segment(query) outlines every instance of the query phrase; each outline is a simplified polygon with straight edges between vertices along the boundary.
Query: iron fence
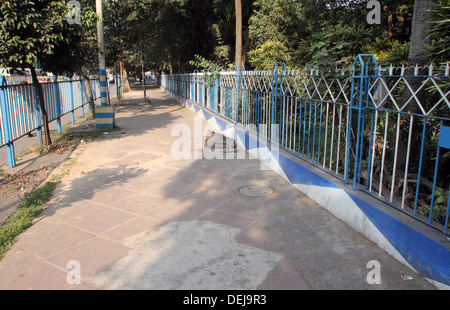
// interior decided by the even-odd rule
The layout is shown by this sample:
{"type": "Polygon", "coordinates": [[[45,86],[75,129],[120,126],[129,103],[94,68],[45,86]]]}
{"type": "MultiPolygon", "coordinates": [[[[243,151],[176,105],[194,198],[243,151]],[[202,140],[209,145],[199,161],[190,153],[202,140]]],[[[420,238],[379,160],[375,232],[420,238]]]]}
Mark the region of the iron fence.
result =
{"type": "Polygon", "coordinates": [[[178,96],[196,103],[258,135],[277,143],[284,149],[337,177],[354,190],[361,190],[448,235],[450,200],[450,101],[450,67],[448,63],[444,66],[406,67],[397,68],[379,66],[373,55],[358,55],[351,71],[320,75],[319,70],[287,70],[283,63],[275,63],[272,71],[247,71],[242,67],[238,67],[235,72],[224,72],[219,68],[213,72],[208,71],[158,76],[157,83],[178,96]]]}
{"type": "MultiPolygon", "coordinates": [[[[41,141],[42,135],[41,131],[43,123],[38,100],[37,91],[33,85],[29,83],[14,84],[8,85],[6,76],[0,76],[0,147],[7,147],[8,166],[12,167],[16,165],[15,162],[14,141],[31,132],[37,129],[37,139],[38,145],[41,141]]],[[[55,77],[53,81],[41,83],[49,123],[56,120],[58,132],[62,130],[61,117],[69,113],[71,114],[71,122],[75,123],[75,111],[80,108],[81,116],[84,116],[84,106],[88,104],[90,100],[87,88],[87,82],[82,79],[67,79],[59,81],[55,77]]],[[[95,105],[100,105],[100,89],[98,79],[93,78],[90,82],[95,105]]],[[[120,78],[116,78],[116,97],[120,91],[120,78]]],[[[108,88],[108,96],[110,92],[108,88]]]]}

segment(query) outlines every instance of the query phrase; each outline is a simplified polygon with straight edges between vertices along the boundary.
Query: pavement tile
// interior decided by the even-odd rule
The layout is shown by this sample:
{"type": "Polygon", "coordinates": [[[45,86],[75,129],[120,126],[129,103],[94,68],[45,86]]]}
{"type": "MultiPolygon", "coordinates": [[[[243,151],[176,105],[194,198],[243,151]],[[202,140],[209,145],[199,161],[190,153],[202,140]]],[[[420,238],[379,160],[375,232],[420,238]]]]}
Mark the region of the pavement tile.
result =
{"type": "Polygon", "coordinates": [[[157,227],[159,223],[155,220],[147,218],[140,217],[136,217],[124,223],[118,225],[113,228],[102,233],[102,235],[109,239],[116,241],[120,241],[130,237],[138,234],[145,233],[157,227]]]}
{"type": "Polygon", "coordinates": [[[164,205],[160,207],[150,211],[144,215],[148,217],[159,221],[161,226],[169,222],[176,221],[190,221],[196,219],[207,211],[199,208],[192,208],[191,204],[182,203],[176,200],[171,200],[171,202],[164,205]]]}
{"type": "Polygon", "coordinates": [[[98,272],[106,268],[113,263],[128,255],[130,248],[121,244],[98,237],[94,237],[77,244],[60,252],[57,254],[47,258],[48,261],[61,268],[66,268],[67,263],[72,260],[76,260],[80,263],[81,271],[81,277],[82,279],[98,272]]]}
{"type": "Polygon", "coordinates": [[[201,169],[208,166],[212,164],[212,161],[207,160],[185,159],[176,159],[171,156],[167,156],[171,151],[170,149],[164,152],[166,156],[162,156],[142,165],[142,167],[148,167],[152,169],[153,172],[157,166],[159,170],[163,169],[167,169],[168,166],[171,169],[176,169],[174,179],[182,176],[193,171],[201,169]]]}
{"type": "MultiPolygon", "coordinates": [[[[212,164],[205,167],[198,169],[198,172],[202,173],[211,174],[218,176],[224,176],[224,174],[226,174],[228,170],[226,166],[224,165],[223,165],[212,164]]],[[[217,161],[215,161],[211,163],[217,163],[217,161]]]]}
{"type": "Polygon", "coordinates": [[[176,182],[187,183],[193,183],[197,185],[197,188],[203,188],[217,190],[232,194],[236,193],[234,189],[226,179],[216,175],[197,171],[194,171],[177,179],[176,182]]]}
{"type": "Polygon", "coordinates": [[[266,278],[258,287],[259,290],[311,290],[311,288],[308,284],[289,261],[284,257],[269,274],[266,278]]]}
{"type": "Polygon", "coordinates": [[[98,189],[104,189],[105,185],[110,186],[123,184],[130,180],[146,174],[149,170],[144,168],[138,167],[109,167],[99,166],[101,167],[96,169],[85,173],[79,182],[82,183],[86,180],[94,181],[103,185],[96,188],[98,189]]]}
{"type": "Polygon", "coordinates": [[[72,179],[74,180],[62,181],[57,187],[54,192],[54,196],[59,196],[59,194],[67,195],[76,194],[74,195],[80,194],[84,194],[91,193],[96,190],[102,187],[102,183],[95,182],[95,180],[86,180],[72,179]]]}
{"type": "Polygon", "coordinates": [[[254,219],[249,217],[243,216],[233,213],[225,212],[215,209],[210,211],[203,215],[198,219],[202,220],[206,220],[222,224],[241,229],[243,229],[252,223],[254,219]]]}
{"type": "Polygon", "coordinates": [[[210,189],[204,189],[202,190],[198,190],[188,195],[184,196],[179,199],[183,204],[185,203],[192,207],[198,207],[207,208],[208,211],[227,201],[233,197],[233,194],[231,194],[217,190],[210,189]]]}
{"type": "Polygon", "coordinates": [[[116,166],[114,165],[123,166],[132,165],[136,165],[150,161],[160,156],[158,155],[145,152],[140,152],[135,154],[134,154],[123,157],[117,160],[106,162],[105,165],[111,165],[116,166]]]}
{"type": "Polygon", "coordinates": [[[217,207],[217,209],[225,212],[238,214],[239,215],[255,218],[255,216],[253,212],[248,206],[248,204],[246,200],[240,197],[236,196],[231,199],[223,204],[217,207]]]}
{"type": "Polygon", "coordinates": [[[71,286],[67,281],[67,273],[64,271],[40,259],[38,259],[33,255],[24,251],[19,251],[15,249],[10,251],[0,263],[0,290],[28,290],[32,289],[39,290],[54,290],[67,289],[71,286]]]}
{"type": "Polygon", "coordinates": [[[121,186],[122,188],[140,192],[144,192],[161,185],[168,184],[166,183],[170,182],[164,179],[158,178],[152,175],[147,175],[146,174],[139,176],[131,178],[130,178],[122,183],[121,186]]]}
{"type": "Polygon", "coordinates": [[[250,225],[246,226],[235,238],[238,242],[245,244],[263,249],[269,251],[281,253],[284,253],[283,248],[283,242],[277,240],[269,234],[262,224],[258,221],[253,221],[250,225]]]}
{"type": "Polygon", "coordinates": [[[49,225],[46,229],[32,230],[27,230],[18,237],[18,240],[15,246],[43,258],[53,255],[64,249],[72,246],[89,238],[93,237],[93,234],[59,222],[57,222],[49,225]]]}
{"type": "Polygon", "coordinates": [[[137,193],[133,195],[120,200],[110,204],[111,207],[132,213],[138,215],[144,215],[153,210],[160,207],[166,203],[167,203],[167,198],[160,197],[145,193],[137,193]]]}
{"type": "Polygon", "coordinates": [[[133,214],[108,207],[102,207],[89,212],[66,219],[65,221],[70,224],[93,233],[95,234],[99,234],[104,232],[135,217],[133,214]]]}
{"type": "Polygon", "coordinates": [[[157,186],[150,188],[146,193],[153,196],[158,196],[170,199],[176,198],[190,194],[198,189],[198,185],[194,182],[179,182],[176,180],[173,182],[167,182],[157,186]]]}
{"type": "Polygon", "coordinates": [[[170,167],[169,165],[166,167],[161,167],[157,166],[155,167],[147,173],[149,176],[153,176],[156,178],[158,178],[170,181],[176,181],[176,179],[181,177],[191,172],[192,171],[181,169],[168,168],[170,167]]]}
{"type": "Polygon", "coordinates": [[[108,205],[117,201],[125,198],[135,194],[131,191],[123,188],[119,185],[114,185],[116,186],[111,186],[93,193],[90,198],[92,201],[108,205]]]}
{"type": "Polygon", "coordinates": [[[47,218],[55,218],[63,220],[76,216],[79,216],[97,209],[102,207],[104,205],[85,199],[81,200],[77,200],[69,203],[65,203],[61,204],[54,200],[50,201],[46,208],[43,212],[47,218]]]}

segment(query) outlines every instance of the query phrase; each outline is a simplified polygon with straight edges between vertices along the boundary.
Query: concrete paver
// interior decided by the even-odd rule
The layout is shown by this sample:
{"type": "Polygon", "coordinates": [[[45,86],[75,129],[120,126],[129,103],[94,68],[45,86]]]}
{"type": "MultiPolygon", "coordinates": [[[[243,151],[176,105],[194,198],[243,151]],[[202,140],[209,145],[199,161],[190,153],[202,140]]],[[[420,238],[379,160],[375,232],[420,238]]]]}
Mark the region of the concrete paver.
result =
{"type": "Polygon", "coordinates": [[[158,89],[150,89],[151,105],[141,104],[142,92],[136,91],[128,93],[116,110],[116,124],[121,128],[91,143],[84,143],[73,155],[77,159],[57,188],[47,207],[0,262],[0,289],[242,289],[293,290],[326,289],[435,289],[432,285],[294,188],[274,172],[260,169],[260,163],[248,156],[244,159],[175,159],[171,154],[172,144],[180,137],[170,135],[174,124],[185,124],[193,128],[195,115],[158,89]],[[381,267],[381,283],[371,285],[365,280],[369,271],[366,264],[371,260],[379,260],[381,267]],[[413,275],[413,280],[405,281],[400,278],[402,274],[413,275]],[[79,270],[70,265],[79,261],[79,270]],[[74,275],[80,275],[80,283],[74,280],[74,275]],[[261,195],[248,195],[260,191],[261,195]]]}

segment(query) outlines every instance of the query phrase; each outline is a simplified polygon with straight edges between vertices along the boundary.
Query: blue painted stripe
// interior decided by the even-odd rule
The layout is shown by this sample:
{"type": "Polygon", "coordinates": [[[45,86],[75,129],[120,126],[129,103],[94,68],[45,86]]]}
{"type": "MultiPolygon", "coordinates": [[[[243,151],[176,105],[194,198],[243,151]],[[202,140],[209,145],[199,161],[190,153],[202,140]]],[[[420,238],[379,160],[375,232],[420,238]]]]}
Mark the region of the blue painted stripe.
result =
{"type": "Polygon", "coordinates": [[[114,129],[114,124],[96,124],[96,129],[114,129]]]}
{"type": "Polygon", "coordinates": [[[292,160],[281,154],[279,154],[279,163],[289,180],[293,184],[302,184],[311,185],[330,188],[341,188],[325,178],[322,177],[311,171],[307,168],[292,160]]]}
{"type": "Polygon", "coordinates": [[[99,75],[107,76],[106,75],[106,70],[99,70],[99,75]]]}
{"type": "Polygon", "coordinates": [[[99,82],[100,87],[106,87],[107,86],[107,82],[105,81],[99,81],[99,82]]]}
{"type": "Polygon", "coordinates": [[[107,96],[107,92],[100,92],[100,96],[106,98],[107,96]]]}
{"type": "Polygon", "coordinates": [[[356,197],[347,191],[348,196],[355,202],[371,221],[405,259],[409,263],[420,273],[429,278],[450,286],[450,250],[444,246],[429,238],[423,234],[418,232],[403,222],[389,215],[363,200],[356,197]]]}
{"type": "Polygon", "coordinates": [[[114,118],[114,113],[97,113],[96,111],[96,118],[114,118]]]}

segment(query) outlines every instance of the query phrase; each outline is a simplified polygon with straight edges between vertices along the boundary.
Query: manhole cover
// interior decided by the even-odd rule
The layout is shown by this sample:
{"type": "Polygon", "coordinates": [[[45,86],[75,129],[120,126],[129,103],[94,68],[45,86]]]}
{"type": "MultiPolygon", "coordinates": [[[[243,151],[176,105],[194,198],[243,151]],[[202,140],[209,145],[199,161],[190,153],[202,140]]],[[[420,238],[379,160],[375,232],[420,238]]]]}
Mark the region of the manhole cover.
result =
{"type": "Polygon", "coordinates": [[[239,193],[245,196],[252,197],[270,196],[273,192],[273,189],[269,187],[265,186],[250,185],[246,185],[238,189],[239,193]]]}

